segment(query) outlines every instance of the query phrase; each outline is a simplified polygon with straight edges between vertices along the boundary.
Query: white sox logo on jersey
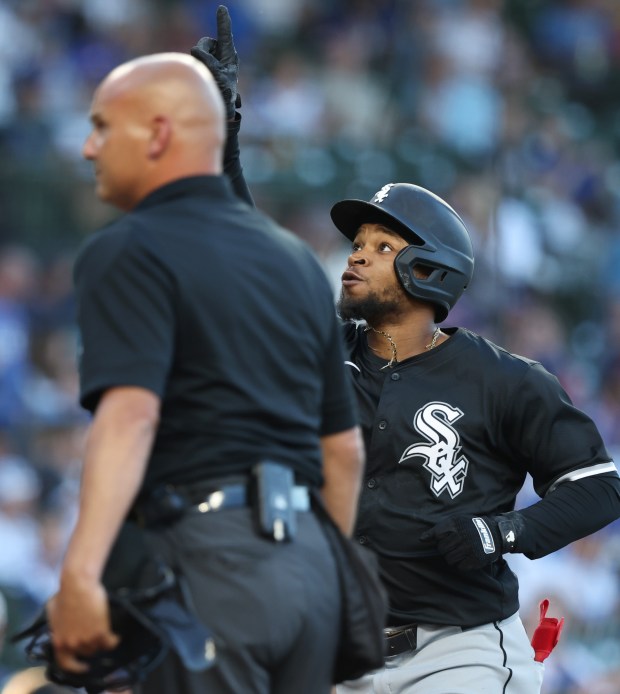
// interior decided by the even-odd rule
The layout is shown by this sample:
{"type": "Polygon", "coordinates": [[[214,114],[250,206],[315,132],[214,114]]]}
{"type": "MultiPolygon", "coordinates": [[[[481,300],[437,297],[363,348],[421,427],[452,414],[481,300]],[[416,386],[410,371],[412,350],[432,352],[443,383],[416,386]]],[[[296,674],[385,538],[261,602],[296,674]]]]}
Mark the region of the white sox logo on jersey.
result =
{"type": "Polygon", "coordinates": [[[412,445],[405,450],[399,462],[399,464],[416,457],[421,457],[425,459],[423,466],[432,474],[431,489],[437,497],[446,490],[453,499],[462,492],[468,468],[468,460],[460,454],[461,448],[459,435],[451,425],[463,415],[462,411],[445,403],[437,402],[432,402],[420,409],[416,414],[413,422],[416,430],[426,438],[431,443],[427,444],[421,443],[412,445]]]}

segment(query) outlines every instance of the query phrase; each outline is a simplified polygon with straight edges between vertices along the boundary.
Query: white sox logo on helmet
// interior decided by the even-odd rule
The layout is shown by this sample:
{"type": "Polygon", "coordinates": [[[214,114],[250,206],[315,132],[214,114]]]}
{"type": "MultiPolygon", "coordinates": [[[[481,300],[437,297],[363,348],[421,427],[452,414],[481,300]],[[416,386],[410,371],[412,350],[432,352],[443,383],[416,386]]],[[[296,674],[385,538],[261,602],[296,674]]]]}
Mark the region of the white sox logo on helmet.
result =
{"type": "Polygon", "coordinates": [[[461,448],[458,432],[450,425],[464,415],[462,411],[445,403],[433,402],[427,404],[416,413],[413,421],[416,430],[428,440],[429,444],[420,443],[409,446],[402,455],[399,463],[405,462],[413,458],[420,457],[424,458],[423,466],[431,473],[431,489],[438,498],[445,490],[453,498],[462,492],[468,468],[468,460],[460,454],[461,448]]]}
{"type": "Polygon", "coordinates": [[[375,195],[371,202],[376,203],[382,203],[387,197],[389,193],[391,188],[396,184],[391,183],[383,186],[375,195]]]}

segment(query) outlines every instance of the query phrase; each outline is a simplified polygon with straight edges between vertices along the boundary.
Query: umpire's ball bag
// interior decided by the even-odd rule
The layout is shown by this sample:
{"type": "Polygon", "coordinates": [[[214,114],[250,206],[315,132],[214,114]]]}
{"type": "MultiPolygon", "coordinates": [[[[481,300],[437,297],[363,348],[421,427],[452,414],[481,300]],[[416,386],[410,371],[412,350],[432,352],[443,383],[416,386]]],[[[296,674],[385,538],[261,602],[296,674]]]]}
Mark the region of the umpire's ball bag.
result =
{"type": "Polygon", "coordinates": [[[360,677],[367,672],[380,668],[384,665],[385,649],[384,629],[387,617],[388,601],[387,594],[380,580],[376,557],[371,551],[357,544],[342,534],[323,505],[319,496],[315,493],[312,498],[315,511],[320,519],[337,566],[341,595],[341,631],[338,651],[334,663],[333,684],[360,677]]]}

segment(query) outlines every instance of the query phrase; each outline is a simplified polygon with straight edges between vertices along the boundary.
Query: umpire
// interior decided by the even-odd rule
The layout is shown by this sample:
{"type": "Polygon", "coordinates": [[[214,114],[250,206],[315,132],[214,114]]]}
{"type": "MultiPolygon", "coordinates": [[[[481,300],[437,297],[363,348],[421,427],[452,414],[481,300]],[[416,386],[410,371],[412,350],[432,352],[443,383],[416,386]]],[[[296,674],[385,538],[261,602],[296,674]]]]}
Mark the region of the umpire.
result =
{"type": "Polygon", "coordinates": [[[310,248],[236,197],[222,171],[225,120],[222,99],[209,70],[189,56],[168,52],[134,60],[113,70],[96,90],[91,110],[92,131],[83,148],[84,157],[94,163],[98,196],[127,214],[92,236],[82,247],[74,271],[82,349],[80,360],[81,404],[95,414],[86,445],[79,516],[62,568],[60,590],[47,604],[57,662],[69,672],[86,668],[80,657],[117,646],[120,636],[112,632],[102,574],[112,546],[128,514],[148,523],[151,545],[182,578],[198,616],[215,633],[216,666],[198,674],[187,671],[173,655],[142,685],[145,693],[316,694],[329,692],[339,626],[340,599],[335,566],[316,518],[309,508],[309,489],[321,487],[325,504],[345,534],[352,531],[363,462],[362,446],[343,363],[343,350],[329,283],[310,248]]]}

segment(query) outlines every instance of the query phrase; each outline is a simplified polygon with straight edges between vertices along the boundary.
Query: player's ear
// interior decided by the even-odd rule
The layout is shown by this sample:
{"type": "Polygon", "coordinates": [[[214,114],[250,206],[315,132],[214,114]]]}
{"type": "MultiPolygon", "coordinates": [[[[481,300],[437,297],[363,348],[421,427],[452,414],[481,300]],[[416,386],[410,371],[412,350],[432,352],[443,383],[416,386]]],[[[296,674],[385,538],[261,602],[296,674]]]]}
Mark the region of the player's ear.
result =
{"type": "Polygon", "coordinates": [[[151,133],[148,145],[148,155],[150,159],[158,159],[166,150],[171,140],[172,134],[172,128],[170,120],[165,116],[158,115],[154,117],[151,123],[151,133]]]}

